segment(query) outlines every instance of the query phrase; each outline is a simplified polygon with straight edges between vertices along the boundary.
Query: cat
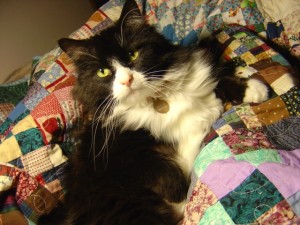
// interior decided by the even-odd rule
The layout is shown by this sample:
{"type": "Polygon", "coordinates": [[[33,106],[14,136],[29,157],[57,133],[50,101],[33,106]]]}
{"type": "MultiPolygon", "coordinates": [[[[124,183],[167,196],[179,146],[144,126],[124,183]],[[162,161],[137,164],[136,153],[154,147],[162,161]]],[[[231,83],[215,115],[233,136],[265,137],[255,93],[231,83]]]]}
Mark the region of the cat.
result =
{"type": "Polygon", "coordinates": [[[90,38],[85,40],[62,39],[58,42],[61,49],[72,59],[77,70],[78,78],[73,90],[74,98],[81,102],[86,119],[78,129],[77,142],[66,172],[65,184],[67,191],[64,203],[47,216],[40,220],[40,224],[64,224],[73,225],[84,224],[88,225],[97,224],[120,224],[141,225],[178,224],[182,218],[189,182],[194,160],[199,151],[204,138],[208,133],[213,123],[219,118],[223,111],[222,97],[235,101],[235,96],[239,96],[238,101],[260,102],[267,99],[268,89],[263,83],[254,79],[246,80],[235,77],[232,70],[225,66],[223,70],[217,69],[216,57],[218,50],[214,50],[206,44],[184,47],[172,44],[156,31],[154,27],[147,24],[134,0],[127,0],[122,10],[120,18],[116,23],[90,38]]]}

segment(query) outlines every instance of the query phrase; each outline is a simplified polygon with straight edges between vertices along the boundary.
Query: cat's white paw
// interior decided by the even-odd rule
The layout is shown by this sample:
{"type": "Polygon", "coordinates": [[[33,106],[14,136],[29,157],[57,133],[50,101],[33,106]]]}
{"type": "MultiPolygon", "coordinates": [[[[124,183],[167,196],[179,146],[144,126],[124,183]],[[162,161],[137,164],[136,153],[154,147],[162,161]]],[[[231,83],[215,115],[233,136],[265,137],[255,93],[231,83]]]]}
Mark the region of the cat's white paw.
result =
{"type": "Polygon", "coordinates": [[[268,99],[268,88],[265,84],[260,81],[256,79],[252,78],[247,81],[247,86],[248,86],[245,92],[245,97],[243,98],[243,102],[254,103],[260,103],[268,99]]]}

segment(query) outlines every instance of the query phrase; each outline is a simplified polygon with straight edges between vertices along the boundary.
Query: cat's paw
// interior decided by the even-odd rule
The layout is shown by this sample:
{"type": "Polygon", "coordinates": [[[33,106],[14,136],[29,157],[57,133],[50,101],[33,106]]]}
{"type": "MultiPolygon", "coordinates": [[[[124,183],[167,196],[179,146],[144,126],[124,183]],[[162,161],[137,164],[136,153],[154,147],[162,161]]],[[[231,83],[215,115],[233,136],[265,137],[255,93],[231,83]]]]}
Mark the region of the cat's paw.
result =
{"type": "Polygon", "coordinates": [[[245,95],[243,99],[243,102],[252,103],[260,103],[267,100],[268,98],[269,91],[267,86],[259,80],[252,78],[247,81],[247,87],[245,91],[245,95]]]}

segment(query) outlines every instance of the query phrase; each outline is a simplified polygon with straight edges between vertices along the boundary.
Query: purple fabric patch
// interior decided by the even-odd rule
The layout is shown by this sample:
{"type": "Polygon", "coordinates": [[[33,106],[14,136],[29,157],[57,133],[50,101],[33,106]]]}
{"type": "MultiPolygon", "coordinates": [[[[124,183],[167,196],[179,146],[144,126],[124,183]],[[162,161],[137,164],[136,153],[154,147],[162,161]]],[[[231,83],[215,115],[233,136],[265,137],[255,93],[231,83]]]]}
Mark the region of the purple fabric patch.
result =
{"type": "Polygon", "coordinates": [[[209,165],[204,173],[200,178],[201,181],[210,187],[210,189],[214,192],[216,196],[220,199],[232,191],[244,181],[248,177],[249,177],[256,168],[248,162],[242,161],[236,161],[233,157],[231,158],[217,161],[209,165]]]}
{"type": "Polygon", "coordinates": [[[300,190],[300,168],[298,167],[293,167],[282,164],[274,163],[264,163],[259,166],[258,169],[276,186],[278,190],[286,199],[293,195],[298,191],[300,190]]]}
{"type": "Polygon", "coordinates": [[[292,167],[295,167],[300,168],[300,149],[296,149],[298,150],[289,151],[281,150],[278,151],[281,157],[283,164],[288,165],[292,167]]]}

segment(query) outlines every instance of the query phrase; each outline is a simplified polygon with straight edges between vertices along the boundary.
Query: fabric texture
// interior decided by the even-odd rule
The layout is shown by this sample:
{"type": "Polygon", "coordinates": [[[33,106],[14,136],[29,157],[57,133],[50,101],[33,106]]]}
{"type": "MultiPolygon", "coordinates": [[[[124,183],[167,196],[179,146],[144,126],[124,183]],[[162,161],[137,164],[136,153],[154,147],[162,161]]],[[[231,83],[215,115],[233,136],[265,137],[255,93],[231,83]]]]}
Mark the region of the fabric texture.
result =
{"type": "MultiPolygon", "coordinates": [[[[257,105],[252,104],[232,105],[228,102],[225,114],[212,126],[212,131],[205,140],[205,146],[196,159],[183,224],[285,224],[298,223],[300,214],[300,198],[299,171],[300,153],[298,125],[299,109],[299,88],[296,75],[285,58],[261,40],[257,35],[270,38],[277,43],[271,35],[264,8],[254,0],[207,0],[187,1],[183,0],[145,1],[139,0],[139,6],[144,10],[147,21],[172,42],[183,45],[190,45],[207,36],[216,32],[220,45],[224,50],[223,61],[234,61],[238,75],[244,77],[254,77],[270,85],[273,96],[267,101],[257,105]]],[[[34,68],[29,88],[28,81],[22,82],[21,91],[15,83],[8,87],[0,86],[0,139],[0,223],[6,225],[35,224],[39,216],[49,212],[64,196],[63,182],[64,170],[69,155],[72,151],[72,139],[69,134],[70,128],[74,127],[82,115],[81,109],[77,102],[73,100],[71,93],[72,87],[76,81],[76,73],[72,64],[65,53],[57,47],[42,57],[34,68]]],[[[76,39],[87,38],[111,24],[119,16],[124,0],[112,0],[95,12],[83,26],[69,36],[76,39]]],[[[299,34],[298,27],[283,23],[279,26],[282,31],[289,27],[289,32],[299,34]]],[[[283,46],[293,50],[298,42],[285,42],[283,46]]],[[[290,23],[299,21],[299,16],[290,17],[290,23]]],[[[295,16],[298,8],[290,6],[291,11],[295,16]]]]}

